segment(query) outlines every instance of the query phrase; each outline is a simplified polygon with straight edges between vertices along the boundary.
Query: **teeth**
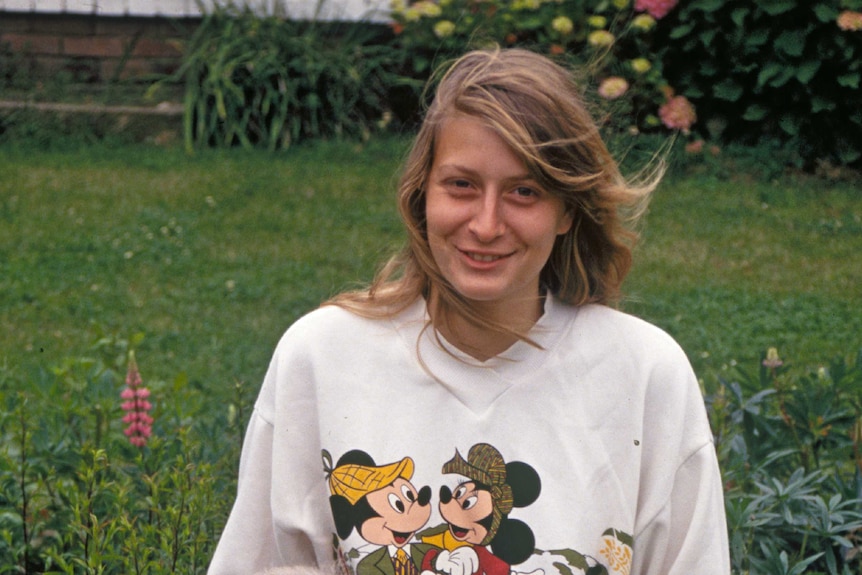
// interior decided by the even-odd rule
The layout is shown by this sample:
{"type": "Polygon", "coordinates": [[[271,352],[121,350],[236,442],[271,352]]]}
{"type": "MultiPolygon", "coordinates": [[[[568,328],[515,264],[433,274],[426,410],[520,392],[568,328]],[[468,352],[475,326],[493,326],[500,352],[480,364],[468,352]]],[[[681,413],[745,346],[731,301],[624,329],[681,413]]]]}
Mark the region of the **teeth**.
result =
{"type": "Polygon", "coordinates": [[[492,262],[502,258],[501,256],[489,255],[485,255],[473,253],[469,253],[470,257],[475,260],[481,262],[492,262]]]}

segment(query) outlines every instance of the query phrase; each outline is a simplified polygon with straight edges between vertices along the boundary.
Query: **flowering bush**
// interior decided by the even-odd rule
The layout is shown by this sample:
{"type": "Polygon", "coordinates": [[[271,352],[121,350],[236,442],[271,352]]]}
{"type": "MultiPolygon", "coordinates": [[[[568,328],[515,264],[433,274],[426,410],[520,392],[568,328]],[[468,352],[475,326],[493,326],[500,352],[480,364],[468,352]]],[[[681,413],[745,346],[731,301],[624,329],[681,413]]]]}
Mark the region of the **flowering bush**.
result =
{"type": "MultiPolygon", "coordinates": [[[[614,114],[608,115],[611,129],[631,133],[662,128],[689,131],[696,117],[693,113],[660,116],[657,111],[665,102],[666,80],[653,46],[653,37],[657,22],[674,10],[676,0],[543,0],[437,0],[393,0],[391,6],[396,46],[408,59],[405,65],[420,86],[436,64],[472,48],[492,45],[527,47],[580,66],[587,72],[600,98],[613,104],[614,114]],[[671,117],[671,124],[663,120],[671,117]]],[[[680,112],[680,105],[675,105],[674,110],[680,112]]]]}
{"type": "Polygon", "coordinates": [[[661,20],[654,37],[665,78],[697,107],[698,131],[714,140],[746,144],[778,145],[794,155],[797,166],[812,168],[825,161],[832,164],[862,167],[862,0],[787,0],[738,4],[707,0],[689,0],[678,5],[661,20]]]}

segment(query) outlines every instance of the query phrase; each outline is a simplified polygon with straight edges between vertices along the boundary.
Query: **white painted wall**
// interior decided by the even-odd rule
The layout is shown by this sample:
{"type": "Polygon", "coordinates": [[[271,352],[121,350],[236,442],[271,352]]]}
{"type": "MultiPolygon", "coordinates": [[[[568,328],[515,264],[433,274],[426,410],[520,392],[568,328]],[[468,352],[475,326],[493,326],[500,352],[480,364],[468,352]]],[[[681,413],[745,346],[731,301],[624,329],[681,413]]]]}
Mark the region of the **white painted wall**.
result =
{"type": "MultiPolygon", "coordinates": [[[[0,11],[55,13],[93,14],[108,16],[148,16],[193,17],[200,16],[202,12],[198,1],[194,0],[0,0],[0,11]]],[[[358,21],[362,20],[383,21],[387,20],[389,0],[234,0],[244,3],[265,14],[285,14],[290,18],[358,21]]],[[[205,10],[213,6],[215,0],[200,0],[205,10]]]]}

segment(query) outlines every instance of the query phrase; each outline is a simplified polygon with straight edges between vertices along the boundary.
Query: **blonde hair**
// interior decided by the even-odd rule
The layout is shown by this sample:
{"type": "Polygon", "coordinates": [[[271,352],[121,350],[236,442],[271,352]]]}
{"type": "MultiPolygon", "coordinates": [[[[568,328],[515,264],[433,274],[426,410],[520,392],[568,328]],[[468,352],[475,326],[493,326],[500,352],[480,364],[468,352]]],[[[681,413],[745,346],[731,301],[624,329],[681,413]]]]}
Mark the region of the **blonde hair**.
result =
{"type": "Polygon", "coordinates": [[[558,237],[539,279],[543,288],[565,303],[578,306],[587,303],[616,304],[620,299],[622,283],[632,264],[632,248],[637,237],[633,227],[664,170],[660,163],[636,183],[627,181],[607,148],[571,71],[543,56],[520,48],[471,51],[454,62],[443,74],[404,167],[398,187],[398,207],[409,236],[403,250],[387,262],[367,289],[340,294],[327,302],[367,317],[388,317],[401,312],[420,297],[427,297],[432,317],[438,317],[435,311],[452,311],[478,325],[528,340],[525,334],[516,333],[481,316],[444,278],[432,256],[427,239],[425,216],[425,191],[441,124],[456,113],[479,119],[494,131],[520,156],[531,175],[544,189],[560,198],[574,219],[570,231],[558,237]]]}

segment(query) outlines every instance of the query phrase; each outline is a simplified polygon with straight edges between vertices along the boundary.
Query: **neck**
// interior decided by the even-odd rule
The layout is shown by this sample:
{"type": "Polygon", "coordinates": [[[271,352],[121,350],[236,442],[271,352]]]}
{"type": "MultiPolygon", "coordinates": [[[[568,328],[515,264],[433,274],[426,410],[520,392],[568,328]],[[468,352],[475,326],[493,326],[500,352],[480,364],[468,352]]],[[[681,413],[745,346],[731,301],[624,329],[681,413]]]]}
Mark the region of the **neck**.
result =
{"type": "Polygon", "coordinates": [[[516,302],[505,306],[483,302],[472,302],[471,307],[483,321],[466,316],[450,306],[441,304],[440,299],[432,295],[429,301],[429,311],[434,328],[449,342],[463,352],[480,361],[485,361],[500,354],[525,337],[543,313],[544,298],[538,295],[536,299],[516,302]]]}

